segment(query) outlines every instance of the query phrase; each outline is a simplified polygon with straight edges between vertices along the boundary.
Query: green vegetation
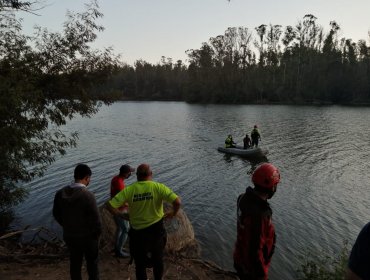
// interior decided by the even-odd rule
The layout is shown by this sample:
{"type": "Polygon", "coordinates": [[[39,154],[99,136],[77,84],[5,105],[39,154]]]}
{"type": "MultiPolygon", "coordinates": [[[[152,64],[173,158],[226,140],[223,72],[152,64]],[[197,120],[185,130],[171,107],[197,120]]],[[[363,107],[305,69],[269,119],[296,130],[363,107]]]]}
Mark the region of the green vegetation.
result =
{"type": "Polygon", "coordinates": [[[104,29],[94,22],[102,16],[95,1],[87,5],[85,13],[69,14],[62,33],[53,33],[41,28],[36,28],[36,34],[32,37],[23,35],[21,23],[15,17],[14,10],[20,9],[31,10],[31,4],[27,2],[11,1],[0,1],[0,134],[2,138],[0,149],[0,214],[9,214],[10,207],[22,201],[26,194],[26,190],[21,187],[21,183],[29,181],[36,176],[42,175],[48,165],[53,162],[57,154],[64,154],[66,148],[76,145],[77,133],[67,135],[59,128],[76,115],[88,117],[95,113],[103,102],[108,103],[112,101],[110,95],[103,92],[101,86],[119,65],[117,58],[112,54],[110,49],[99,51],[91,49],[89,45],[96,39],[96,33],[104,29]]]}
{"type": "Polygon", "coordinates": [[[304,262],[298,272],[299,275],[298,280],[339,280],[345,279],[347,265],[348,261],[349,251],[347,242],[344,242],[343,248],[338,255],[329,256],[324,251],[314,256],[312,253],[305,255],[304,262]]]}
{"type": "Polygon", "coordinates": [[[190,102],[211,103],[274,103],[345,104],[355,104],[370,103],[370,48],[363,39],[356,43],[346,38],[339,38],[340,26],[334,21],[330,22],[330,31],[325,33],[323,27],[318,24],[315,15],[306,15],[297,25],[284,27],[277,25],[259,25],[254,32],[246,27],[229,27],[224,34],[211,38],[198,49],[188,50],[189,66],[180,61],[173,63],[172,59],[163,57],[160,63],[156,65],[140,60],[133,66],[126,65],[113,77],[110,84],[120,91],[123,99],[183,100],[190,102]]]}

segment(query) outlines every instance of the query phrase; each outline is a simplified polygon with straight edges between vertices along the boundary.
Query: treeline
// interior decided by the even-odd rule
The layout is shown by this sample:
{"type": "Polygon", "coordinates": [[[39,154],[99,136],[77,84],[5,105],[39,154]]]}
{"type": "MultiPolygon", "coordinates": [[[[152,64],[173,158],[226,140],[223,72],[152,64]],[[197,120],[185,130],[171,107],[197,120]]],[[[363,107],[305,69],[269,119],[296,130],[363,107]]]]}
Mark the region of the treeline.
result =
{"type": "Polygon", "coordinates": [[[351,39],[339,38],[340,26],[334,21],[330,22],[330,30],[324,33],[324,28],[317,23],[317,18],[312,15],[306,15],[295,26],[261,25],[253,31],[245,27],[228,28],[223,35],[211,38],[198,49],[187,50],[189,63],[186,65],[180,60],[174,63],[171,58],[162,57],[161,62],[155,65],[141,60],[135,62],[134,66],[126,65],[122,66],[109,81],[109,87],[113,86],[118,91],[120,98],[140,100],[184,100],[188,102],[213,103],[300,103],[341,104],[370,103],[370,48],[364,39],[354,43],[351,39]]]}

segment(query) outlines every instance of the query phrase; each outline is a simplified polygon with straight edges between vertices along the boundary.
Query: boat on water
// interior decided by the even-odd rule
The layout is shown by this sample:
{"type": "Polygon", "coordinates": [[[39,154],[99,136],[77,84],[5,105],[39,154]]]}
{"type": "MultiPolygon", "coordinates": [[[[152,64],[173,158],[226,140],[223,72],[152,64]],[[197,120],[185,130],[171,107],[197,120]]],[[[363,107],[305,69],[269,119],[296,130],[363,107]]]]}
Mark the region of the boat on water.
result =
{"type": "Polygon", "coordinates": [[[241,146],[237,146],[233,148],[218,147],[217,151],[222,152],[227,154],[231,154],[248,157],[254,157],[258,156],[258,157],[267,155],[268,151],[267,149],[257,148],[251,148],[245,149],[241,146]]]}

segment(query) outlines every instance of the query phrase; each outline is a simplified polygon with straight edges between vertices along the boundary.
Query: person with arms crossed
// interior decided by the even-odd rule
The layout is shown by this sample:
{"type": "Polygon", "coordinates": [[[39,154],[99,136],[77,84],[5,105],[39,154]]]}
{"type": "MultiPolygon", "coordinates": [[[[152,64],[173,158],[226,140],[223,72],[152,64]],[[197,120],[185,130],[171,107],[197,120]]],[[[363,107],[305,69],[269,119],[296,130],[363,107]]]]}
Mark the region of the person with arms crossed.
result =
{"type": "Polygon", "coordinates": [[[152,180],[152,172],[149,164],[142,164],[138,166],[136,173],[138,181],[126,187],[123,191],[119,192],[116,196],[106,203],[107,209],[114,215],[120,215],[127,218],[127,214],[122,213],[117,209],[126,203],[129,205],[129,219],[131,227],[129,234],[130,253],[135,262],[136,276],[136,280],[142,280],[147,279],[146,267],[148,266],[148,259],[150,259],[153,269],[154,279],[158,280],[162,279],[164,270],[163,259],[164,250],[166,243],[166,231],[164,227],[163,219],[172,218],[176,215],[181,205],[180,199],[173,191],[163,184],[152,180]],[[172,203],[173,209],[164,213],[163,209],[163,202],[172,203]]]}
{"type": "Polygon", "coordinates": [[[85,257],[89,280],[95,280],[99,279],[98,261],[99,237],[101,233],[101,221],[95,197],[87,188],[89,184],[92,173],[90,168],[85,164],[78,164],[74,171],[74,183],[59,190],[55,195],[53,207],[53,215],[56,220],[63,228],[63,237],[69,250],[70,266],[70,276],[72,280],[81,280],[81,269],[83,258],[85,257]]]}
{"type": "Polygon", "coordinates": [[[280,174],[277,168],[273,165],[269,163],[263,163],[255,169],[252,175],[252,181],[254,184],[254,188],[248,187],[245,192],[238,197],[237,204],[237,237],[234,249],[234,266],[240,279],[243,280],[267,280],[269,267],[275,246],[275,230],[272,221],[272,211],[267,200],[271,198],[276,191],[277,185],[280,180],[280,174]]]}
{"type": "MultiPolygon", "coordinates": [[[[129,226],[129,221],[124,219],[119,215],[114,215],[113,217],[116,224],[116,237],[114,249],[115,255],[117,257],[130,257],[129,253],[124,250],[123,247],[126,241],[128,236],[129,226]]],[[[114,176],[111,182],[110,193],[112,198],[121,191],[125,188],[125,179],[127,179],[132,175],[130,174],[136,170],[130,166],[126,164],[120,167],[120,171],[118,175],[114,176]]],[[[127,205],[124,205],[117,209],[120,211],[127,213],[128,209],[127,205]]]]}

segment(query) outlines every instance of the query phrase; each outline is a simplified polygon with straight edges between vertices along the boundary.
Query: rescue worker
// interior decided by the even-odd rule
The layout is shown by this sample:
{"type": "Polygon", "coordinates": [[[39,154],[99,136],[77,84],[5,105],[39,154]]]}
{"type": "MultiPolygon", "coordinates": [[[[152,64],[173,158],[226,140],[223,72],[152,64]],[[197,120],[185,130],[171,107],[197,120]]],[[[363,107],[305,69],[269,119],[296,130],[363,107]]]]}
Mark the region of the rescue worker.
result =
{"type": "Polygon", "coordinates": [[[138,181],[130,185],[120,192],[112,199],[106,203],[107,208],[112,214],[121,216],[127,219],[127,213],[122,213],[117,209],[126,203],[130,206],[128,216],[131,227],[129,233],[129,238],[130,252],[135,262],[136,276],[136,280],[147,280],[146,268],[151,265],[153,268],[154,279],[158,280],[162,279],[164,269],[163,258],[167,235],[164,226],[163,219],[172,218],[175,216],[180,208],[181,203],[180,199],[173,191],[163,184],[152,180],[152,172],[149,164],[142,164],[138,166],[136,173],[138,181]],[[163,208],[163,200],[172,204],[173,209],[164,213],[163,208]]]}
{"type": "Polygon", "coordinates": [[[233,140],[232,136],[233,135],[229,134],[225,141],[225,148],[234,148],[236,144],[233,140]]]}
{"type": "Polygon", "coordinates": [[[275,233],[274,226],[272,222],[272,211],[267,200],[271,198],[276,191],[277,185],[280,180],[280,174],[277,168],[273,165],[269,163],[264,163],[255,169],[252,176],[253,188],[249,186],[244,193],[239,196],[237,202],[237,239],[235,244],[233,257],[234,259],[234,266],[240,279],[243,280],[268,279],[268,271],[275,246],[275,233]]]}
{"type": "Polygon", "coordinates": [[[251,140],[248,134],[247,133],[244,139],[243,138],[244,149],[247,149],[251,147],[251,140]]]}
{"type": "Polygon", "coordinates": [[[251,145],[253,148],[255,145],[256,149],[258,147],[258,143],[261,138],[257,125],[254,125],[254,127],[251,133],[252,144],[251,145]]]}

